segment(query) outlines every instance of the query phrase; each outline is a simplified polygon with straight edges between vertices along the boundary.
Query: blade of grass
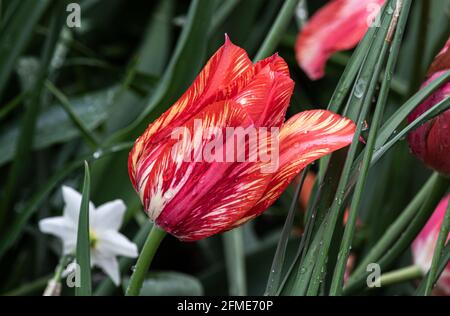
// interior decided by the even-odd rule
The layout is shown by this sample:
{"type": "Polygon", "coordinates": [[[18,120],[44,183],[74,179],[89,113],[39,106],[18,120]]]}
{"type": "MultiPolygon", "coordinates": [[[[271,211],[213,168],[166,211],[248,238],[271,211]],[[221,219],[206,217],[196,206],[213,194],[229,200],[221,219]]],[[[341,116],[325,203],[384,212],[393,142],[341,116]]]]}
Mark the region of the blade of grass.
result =
{"type": "Polygon", "coordinates": [[[5,25],[2,24],[2,31],[0,34],[0,98],[4,90],[7,82],[13,70],[17,59],[25,48],[33,33],[36,24],[44,13],[50,2],[47,0],[38,1],[30,0],[17,0],[9,6],[17,6],[14,11],[14,18],[5,20],[9,23],[5,25]]]}
{"type": "Polygon", "coordinates": [[[378,263],[382,269],[386,269],[397,257],[403,253],[424,225],[439,201],[450,185],[450,180],[438,174],[434,174],[429,180],[419,194],[422,196],[419,199],[415,198],[396,221],[391,225],[383,236],[365,257],[355,271],[350,277],[344,288],[344,293],[351,293],[364,286],[364,282],[367,274],[366,269],[367,264],[374,262],[378,263]]]}
{"type": "Polygon", "coordinates": [[[277,247],[274,257],[269,275],[268,281],[265,292],[265,295],[272,296],[278,292],[281,275],[284,263],[287,246],[290,234],[291,233],[296,211],[296,207],[298,203],[298,199],[306,177],[307,172],[309,171],[309,167],[307,167],[302,171],[300,180],[297,186],[285,221],[277,247]]]}
{"type": "Polygon", "coordinates": [[[73,123],[78,129],[80,133],[85,139],[88,144],[94,149],[100,147],[100,144],[93,133],[92,133],[73,109],[71,104],[69,100],[64,93],[57,88],[53,83],[46,79],[45,84],[46,88],[52,93],[59,102],[59,103],[65,111],[73,123]]]}
{"type": "Polygon", "coordinates": [[[274,23],[264,41],[256,54],[254,61],[260,60],[272,54],[282,37],[293,17],[295,13],[295,10],[299,0],[286,0],[283,5],[274,23]]]}
{"type": "MultiPolygon", "coordinates": [[[[354,90],[358,84],[365,83],[363,96],[354,91],[348,103],[353,105],[346,107],[350,109],[349,117],[351,118],[358,115],[357,127],[345,161],[343,169],[332,205],[328,211],[330,215],[329,221],[321,223],[325,226],[323,238],[320,241],[320,249],[308,289],[307,295],[316,295],[323,281],[323,277],[326,269],[326,263],[339,215],[343,205],[345,191],[353,162],[356,156],[360,137],[363,125],[371,104],[378,80],[379,76],[384,65],[385,57],[388,51],[390,44],[385,39],[389,30],[389,26],[393,19],[384,15],[380,33],[378,34],[373,47],[359,78],[355,86],[354,90]],[[361,108],[359,115],[357,114],[357,108],[361,108]]],[[[388,6],[392,4],[392,0],[385,5],[388,6]]]]}
{"type": "Polygon", "coordinates": [[[24,99],[29,96],[27,92],[22,92],[10,101],[4,106],[0,108],[0,121],[5,117],[18,106],[23,103],[24,99]]]}
{"type": "Polygon", "coordinates": [[[202,56],[206,48],[206,41],[204,40],[207,35],[212,15],[215,8],[215,1],[203,0],[194,0],[191,3],[185,25],[177,43],[174,53],[157,89],[152,95],[147,105],[137,119],[130,124],[113,135],[107,142],[111,143],[128,139],[138,134],[144,130],[147,125],[177,99],[189,82],[191,82],[197,73],[203,60],[202,56]],[[191,61],[186,64],[186,60],[191,61]]]}
{"type": "MultiPolygon", "coordinates": [[[[65,4],[63,0],[53,7],[52,18],[50,22],[50,33],[44,44],[41,59],[41,63],[37,80],[32,92],[31,98],[23,117],[22,126],[17,146],[13,163],[9,172],[2,198],[0,204],[0,229],[5,225],[5,218],[15,191],[17,184],[22,176],[31,155],[29,154],[31,150],[37,117],[39,113],[43,82],[47,74],[48,69],[58,41],[60,32],[63,26],[64,16],[60,14],[61,5],[65,4]]],[[[31,1],[34,3],[39,3],[44,4],[44,7],[30,8],[35,10],[44,9],[46,1],[38,2],[31,1]]],[[[0,91],[1,93],[2,80],[0,76],[0,91]]],[[[2,55],[0,52],[0,60],[2,60],[2,55]]],[[[29,0],[23,3],[29,4],[29,0]]]]}
{"type": "Polygon", "coordinates": [[[92,291],[90,255],[90,243],[89,216],[90,186],[90,176],[88,163],[85,160],[84,165],[85,172],[82,193],[82,197],[80,209],[77,233],[76,256],[76,262],[79,266],[80,272],[80,286],[75,288],[75,292],[76,296],[90,296],[92,291]]]}
{"type": "Polygon", "coordinates": [[[359,210],[363,192],[366,182],[374,148],[376,138],[385,107],[389,90],[391,80],[408,16],[411,0],[406,0],[403,7],[402,1],[398,1],[394,15],[386,41],[391,41],[388,35],[393,33],[399,18],[399,25],[395,32],[396,32],[393,45],[390,52],[380,93],[375,109],[375,113],[372,122],[372,126],[366,146],[361,171],[356,186],[351,204],[349,216],[345,228],[334,273],[330,290],[330,295],[340,295],[342,292],[342,287],[346,266],[352,243],[357,216],[359,210]]]}
{"type": "Polygon", "coordinates": [[[371,161],[371,165],[375,164],[388,150],[400,140],[404,138],[411,131],[417,128],[421,125],[437,116],[450,108],[450,96],[445,98],[431,108],[422,114],[404,128],[399,132],[391,139],[387,143],[376,150],[371,161]]]}
{"type": "Polygon", "coordinates": [[[433,288],[435,284],[436,280],[439,276],[437,272],[438,270],[438,265],[440,260],[443,256],[443,252],[448,235],[450,223],[450,201],[448,202],[444,218],[442,222],[441,227],[436,245],[434,251],[431,266],[427,276],[424,294],[426,296],[430,295],[433,288]]]}

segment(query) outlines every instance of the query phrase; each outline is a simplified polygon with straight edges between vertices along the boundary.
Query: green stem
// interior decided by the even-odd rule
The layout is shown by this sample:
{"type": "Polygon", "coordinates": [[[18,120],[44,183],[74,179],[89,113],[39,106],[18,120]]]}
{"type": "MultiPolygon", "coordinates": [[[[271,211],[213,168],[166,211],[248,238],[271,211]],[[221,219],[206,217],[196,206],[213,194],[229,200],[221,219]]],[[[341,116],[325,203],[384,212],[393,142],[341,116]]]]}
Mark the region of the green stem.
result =
{"type": "Polygon", "coordinates": [[[255,60],[257,61],[269,56],[275,49],[285,32],[285,31],[295,12],[295,9],[299,1],[300,0],[286,0],[283,5],[273,25],[260,48],[255,56],[255,60]]]}
{"type": "Polygon", "coordinates": [[[423,276],[423,273],[419,266],[413,265],[407,267],[392,271],[381,275],[380,278],[380,284],[382,287],[407,281],[419,278],[423,276]]]}
{"type": "Polygon", "coordinates": [[[227,270],[229,285],[229,292],[231,296],[245,296],[247,291],[246,280],[245,258],[243,236],[243,227],[239,227],[223,235],[225,248],[225,257],[227,265],[227,270]]]}
{"type": "Polygon", "coordinates": [[[165,236],[166,232],[155,225],[154,225],[150,233],[147,238],[143,248],[140,254],[133,273],[131,277],[129,285],[126,292],[126,296],[135,296],[139,295],[142,285],[151,263],[158,248],[161,242],[165,236]]]}
{"type": "Polygon", "coordinates": [[[426,282],[425,292],[425,296],[429,296],[435,283],[436,276],[440,259],[442,255],[446,240],[448,235],[450,222],[450,202],[449,202],[446,209],[445,215],[443,220],[438,238],[434,252],[431,266],[426,282]]]}

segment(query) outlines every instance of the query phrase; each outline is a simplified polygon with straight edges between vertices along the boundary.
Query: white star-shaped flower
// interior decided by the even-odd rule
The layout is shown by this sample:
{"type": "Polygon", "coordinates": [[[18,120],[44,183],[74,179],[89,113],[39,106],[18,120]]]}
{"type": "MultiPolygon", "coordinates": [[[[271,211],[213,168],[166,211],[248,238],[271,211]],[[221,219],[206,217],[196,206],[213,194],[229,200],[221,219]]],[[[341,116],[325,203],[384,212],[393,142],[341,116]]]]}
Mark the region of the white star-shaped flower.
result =
{"type": "MultiPolygon", "coordinates": [[[[106,203],[96,208],[92,202],[89,203],[89,222],[91,249],[91,266],[98,266],[109,276],[116,285],[120,285],[120,275],[118,262],[116,256],[122,256],[134,258],[138,256],[137,246],[126,237],[118,231],[122,223],[126,207],[122,200],[115,200],[106,203]]],[[[61,239],[63,243],[63,251],[64,255],[74,254],[76,249],[78,221],[82,197],[80,193],[69,187],[63,186],[62,191],[65,207],[63,212],[63,216],[54,217],[43,219],[39,222],[39,227],[42,232],[54,235],[61,239]]]]}

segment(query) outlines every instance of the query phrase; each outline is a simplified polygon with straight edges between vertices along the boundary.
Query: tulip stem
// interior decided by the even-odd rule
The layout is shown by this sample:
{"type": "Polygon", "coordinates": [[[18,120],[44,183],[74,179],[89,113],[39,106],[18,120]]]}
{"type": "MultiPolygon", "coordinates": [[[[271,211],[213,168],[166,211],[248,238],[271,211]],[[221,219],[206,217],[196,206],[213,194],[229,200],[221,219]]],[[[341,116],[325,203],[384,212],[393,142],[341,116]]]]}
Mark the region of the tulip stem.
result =
{"type": "Polygon", "coordinates": [[[158,248],[161,242],[165,236],[166,232],[158,227],[159,226],[154,225],[147,238],[137,261],[126,292],[126,296],[135,296],[139,295],[142,285],[151,263],[158,248]]]}

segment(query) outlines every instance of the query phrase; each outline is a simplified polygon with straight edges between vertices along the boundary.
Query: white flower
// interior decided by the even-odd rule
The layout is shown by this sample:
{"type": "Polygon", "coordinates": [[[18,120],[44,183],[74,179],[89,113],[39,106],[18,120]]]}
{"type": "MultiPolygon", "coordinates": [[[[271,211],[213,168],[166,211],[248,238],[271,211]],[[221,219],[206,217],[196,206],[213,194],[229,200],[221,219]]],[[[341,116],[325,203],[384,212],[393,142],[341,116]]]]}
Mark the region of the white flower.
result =
{"type": "MultiPolygon", "coordinates": [[[[89,222],[91,249],[91,266],[98,266],[109,276],[116,285],[120,285],[120,275],[118,262],[116,256],[124,256],[134,258],[138,256],[137,246],[118,231],[121,226],[126,207],[122,200],[115,200],[106,203],[96,208],[92,202],[89,203],[89,222]]],[[[63,254],[74,254],[76,249],[78,222],[82,196],[80,193],[69,187],[63,185],[62,190],[65,207],[63,212],[63,216],[54,217],[43,219],[39,222],[39,227],[42,232],[52,234],[61,239],[63,243],[63,254]]]]}

